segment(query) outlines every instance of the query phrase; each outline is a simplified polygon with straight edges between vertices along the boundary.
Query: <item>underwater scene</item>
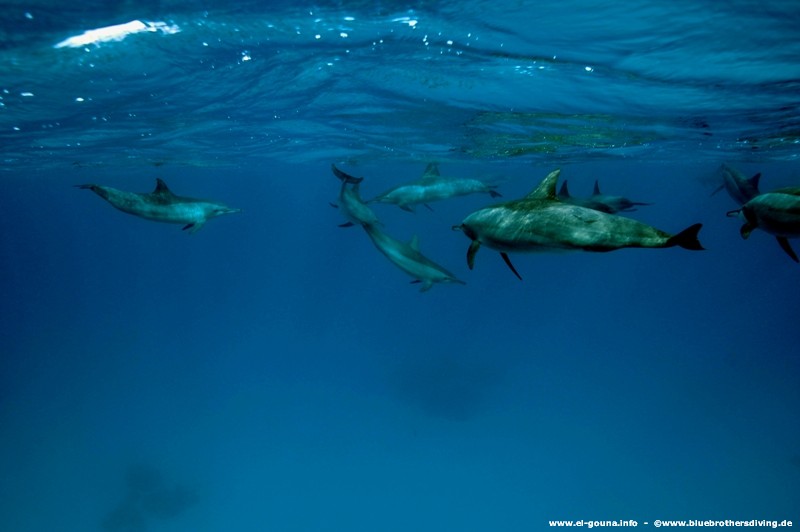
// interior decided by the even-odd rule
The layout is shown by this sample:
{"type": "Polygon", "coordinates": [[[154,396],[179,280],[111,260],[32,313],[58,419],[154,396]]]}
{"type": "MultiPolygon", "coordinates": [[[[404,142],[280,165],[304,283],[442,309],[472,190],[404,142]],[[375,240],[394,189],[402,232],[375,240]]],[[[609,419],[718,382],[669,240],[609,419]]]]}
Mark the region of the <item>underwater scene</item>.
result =
{"type": "Polygon", "coordinates": [[[0,530],[13,532],[336,531],[527,531],[563,528],[646,527],[784,528],[800,521],[800,3],[787,0],[591,0],[243,1],[153,0],[67,4],[50,0],[10,0],[0,6],[0,530]]]}

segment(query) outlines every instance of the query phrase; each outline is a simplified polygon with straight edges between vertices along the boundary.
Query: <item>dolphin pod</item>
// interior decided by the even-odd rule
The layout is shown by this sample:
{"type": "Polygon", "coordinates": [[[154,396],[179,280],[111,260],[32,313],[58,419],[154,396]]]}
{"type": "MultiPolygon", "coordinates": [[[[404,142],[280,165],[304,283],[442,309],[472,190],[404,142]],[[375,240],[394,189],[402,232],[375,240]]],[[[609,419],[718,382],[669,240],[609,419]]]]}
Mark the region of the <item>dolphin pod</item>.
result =
{"type": "MultiPolygon", "coordinates": [[[[472,271],[478,250],[483,246],[497,251],[515,276],[522,278],[510,259],[509,253],[567,251],[606,252],[624,248],[659,248],[680,247],[690,250],[704,250],[697,236],[703,224],[695,223],[674,235],[617,213],[634,211],[636,206],[650,204],[601,193],[596,181],[593,196],[585,199],[571,197],[564,179],[560,192],[555,191],[561,173],[558,169],[549,173],[534,190],[522,198],[486,206],[469,214],[452,229],[462,231],[470,240],[467,255],[467,265],[472,271]]],[[[493,187],[472,179],[441,178],[437,163],[430,163],[419,180],[393,188],[368,201],[362,200],[360,188],[364,178],[351,176],[331,164],[331,170],[341,183],[336,205],[346,220],[339,227],[361,226],[377,250],[398,268],[413,278],[412,283],[421,283],[421,291],[427,291],[435,284],[465,284],[452,273],[421,253],[417,236],[406,242],[394,238],[382,229],[383,224],[368,204],[389,203],[411,211],[413,206],[478,192],[500,197],[493,187]]],[[[759,229],[774,236],[782,249],[794,262],[800,262],[788,239],[800,237],[800,187],[781,188],[767,193],[759,191],[760,172],[749,178],[726,163],[720,169],[722,183],[714,192],[725,189],[740,208],[728,212],[728,216],[742,218],[741,235],[746,240],[754,230],[759,229]]],[[[136,193],[94,184],[74,185],[78,188],[91,190],[118,210],[153,221],[184,225],[183,229],[195,234],[211,218],[242,211],[218,202],[178,196],[159,178],[151,193],[136,193]]]]}

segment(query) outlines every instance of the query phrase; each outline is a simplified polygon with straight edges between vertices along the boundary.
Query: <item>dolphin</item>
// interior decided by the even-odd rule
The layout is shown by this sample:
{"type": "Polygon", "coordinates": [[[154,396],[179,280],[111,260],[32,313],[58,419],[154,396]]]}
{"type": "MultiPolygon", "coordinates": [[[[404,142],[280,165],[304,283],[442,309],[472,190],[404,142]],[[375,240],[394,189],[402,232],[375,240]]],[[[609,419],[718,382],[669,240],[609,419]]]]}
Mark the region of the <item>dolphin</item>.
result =
{"type": "Polygon", "coordinates": [[[427,204],[431,202],[474,193],[487,193],[492,197],[501,197],[499,193],[494,190],[496,187],[475,179],[463,179],[442,177],[439,172],[438,163],[429,163],[420,179],[398,186],[386,191],[369,201],[371,202],[397,204],[402,210],[413,211],[413,206],[419,204],[427,204]]]}
{"type": "Polygon", "coordinates": [[[800,261],[787,239],[800,237],[800,187],[792,187],[775,190],[769,193],[759,194],[742,205],[740,209],[728,212],[728,216],[740,215],[746,221],[739,231],[742,237],[747,240],[753,230],[758,228],[775,236],[781,248],[796,262],[800,261]]]}
{"type": "Polygon", "coordinates": [[[739,205],[743,205],[760,194],[759,189],[759,182],[761,177],[761,173],[757,173],[749,178],[735,169],[723,163],[720,168],[723,180],[723,182],[718,188],[713,191],[711,195],[715,194],[724,188],[735,202],[739,205]]]}
{"type": "Polygon", "coordinates": [[[332,170],[335,176],[341,180],[342,184],[339,195],[339,204],[330,204],[337,208],[341,207],[341,211],[348,222],[338,225],[341,227],[350,227],[357,224],[365,225],[363,224],[382,225],[375,214],[362,200],[360,196],[360,184],[364,178],[358,178],[348,175],[337,168],[332,164],[332,170]]]}
{"type": "Polygon", "coordinates": [[[135,193],[93,184],[74,185],[78,188],[91,190],[107,201],[114,207],[124,212],[147,219],[159,222],[184,224],[183,231],[188,229],[190,233],[194,233],[201,229],[209,219],[226,214],[241,212],[241,209],[231,208],[223,204],[210,201],[179,196],[171,192],[163,180],[157,177],[155,190],[151,193],[135,193]]]}
{"type": "Polygon", "coordinates": [[[424,292],[430,289],[434,283],[449,283],[466,284],[444,268],[421,254],[419,247],[419,241],[416,234],[409,243],[402,242],[390,236],[372,224],[361,224],[377,249],[389,259],[395,265],[414,279],[413,283],[423,283],[419,291],[424,292]]]}
{"type": "Polygon", "coordinates": [[[482,244],[499,251],[506,264],[517,277],[522,279],[508,257],[507,252],[524,252],[577,250],[603,252],[624,248],[663,248],[677,246],[692,250],[704,250],[697,238],[701,224],[695,224],[676,235],[672,235],[635,220],[564,202],[557,197],[556,184],[561,170],[555,170],[546,176],[539,186],[523,198],[483,208],[467,216],[461,224],[452,228],[464,232],[472,241],[467,253],[468,268],[473,269],[475,255],[482,244]]]}
{"type": "Polygon", "coordinates": [[[635,202],[625,197],[619,196],[613,196],[602,194],[600,190],[598,180],[595,181],[593,194],[590,198],[586,199],[577,198],[570,195],[568,188],[567,181],[563,181],[558,194],[559,199],[564,202],[612,214],[619,212],[631,212],[636,210],[635,206],[650,205],[652,203],[635,202]]]}

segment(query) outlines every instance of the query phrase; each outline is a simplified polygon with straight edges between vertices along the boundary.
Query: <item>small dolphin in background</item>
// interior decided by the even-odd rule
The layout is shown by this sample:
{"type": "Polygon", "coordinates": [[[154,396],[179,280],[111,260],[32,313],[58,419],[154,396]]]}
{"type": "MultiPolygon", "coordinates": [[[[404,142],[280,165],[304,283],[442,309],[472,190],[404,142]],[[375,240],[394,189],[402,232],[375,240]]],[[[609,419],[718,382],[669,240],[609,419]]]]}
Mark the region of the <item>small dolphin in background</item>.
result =
{"type": "Polygon", "coordinates": [[[466,284],[444,268],[421,254],[418,239],[415,235],[409,243],[402,242],[390,236],[374,225],[362,224],[363,227],[377,249],[389,259],[395,265],[414,279],[413,283],[423,283],[419,291],[424,292],[430,289],[434,283],[449,283],[466,284]]]}
{"type": "Polygon", "coordinates": [[[740,230],[740,234],[746,240],[753,230],[758,228],[775,236],[781,248],[796,262],[800,262],[788,239],[800,237],[800,187],[791,187],[776,190],[772,192],[757,195],[746,203],[739,209],[727,212],[728,216],[739,216],[745,219],[745,223],[740,230]]]}
{"type": "Polygon", "coordinates": [[[596,210],[610,214],[614,214],[618,212],[631,212],[636,210],[635,206],[648,205],[652,203],[635,202],[625,197],[604,195],[600,191],[598,180],[595,181],[593,194],[590,198],[586,199],[577,198],[570,195],[566,179],[562,184],[557,197],[564,202],[596,210]]]}
{"type": "Polygon", "coordinates": [[[331,167],[334,175],[342,181],[338,204],[331,204],[333,207],[340,208],[342,213],[348,222],[339,225],[339,227],[350,227],[357,224],[363,225],[367,224],[374,225],[382,225],[375,214],[360,198],[360,184],[364,178],[358,178],[348,175],[337,168],[332,163],[331,167]]]}
{"type": "Polygon", "coordinates": [[[761,173],[757,173],[749,178],[735,169],[723,163],[720,168],[720,172],[722,176],[723,182],[719,187],[712,192],[712,196],[724,188],[735,202],[739,205],[743,205],[760,194],[759,189],[759,182],[761,177],[761,173]]]}
{"type": "Polygon", "coordinates": [[[185,224],[183,229],[194,233],[201,229],[209,219],[226,214],[239,213],[241,209],[231,208],[223,204],[210,201],[179,196],[172,193],[162,179],[157,178],[156,189],[151,193],[134,193],[94,184],[74,185],[78,188],[91,190],[104,199],[114,207],[124,212],[150,220],[167,223],[185,224]]]}
{"type": "Polygon", "coordinates": [[[395,204],[404,210],[413,212],[413,206],[420,204],[427,204],[431,202],[474,193],[487,193],[492,197],[501,197],[499,193],[494,190],[496,186],[487,184],[477,179],[466,179],[442,177],[439,172],[438,163],[429,163],[420,179],[393,188],[368,201],[372,202],[395,204]]]}
{"type": "Polygon", "coordinates": [[[664,248],[678,246],[692,250],[704,250],[697,237],[701,224],[692,225],[675,236],[635,220],[564,202],[557,197],[556,184],[561,170],[555,170],[545,177],[541,184],[524,198],[483,208],[467,216],[461,224],[452,228],[461,231],[472,241],[467,253],[468,268],[473,269],[475,256],[482,244],[498,251],[512,272],[521,280],[520,276],[508,257],[507,252],[526,252],[579,250],[597,252],[605,252],[623,248],[664,248]]]}

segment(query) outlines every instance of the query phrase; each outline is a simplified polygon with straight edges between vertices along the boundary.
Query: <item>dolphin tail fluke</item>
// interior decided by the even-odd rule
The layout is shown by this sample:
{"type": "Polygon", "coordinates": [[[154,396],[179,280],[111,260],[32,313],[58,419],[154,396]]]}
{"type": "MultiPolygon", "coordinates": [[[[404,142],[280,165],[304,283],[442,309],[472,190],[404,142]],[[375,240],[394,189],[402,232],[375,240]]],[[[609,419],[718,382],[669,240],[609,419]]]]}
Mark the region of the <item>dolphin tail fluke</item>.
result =
{"type": "Polygon", "coordinates": [[[702,224],[698,223],[691,226],[668,239],[665,247],[679,246],[685,249],[694,250],[704,250],[698,238],[699,231],[702,227],[702,224]]]}
{"type": "Polygon", "coordinates": [[[333,172],[335,176],[345,183],[354,184],[360,183],[364,178],[357,178],[345,173],[340,170],[333,164],[331,166],[333,172]]]}
{"type": "Polygon", "coordinates": [[[787,238],[780,236],[776,238],[781,248],[796,262],[800,263],[800,260],[797,255],[792,248],[787,238]]]}
{"type": "Polygon", "coordinates": [[[522,278],[516,269],[513,265],[508,256],[506,252],[501,252],[500,254],[506,264],[519,280],[522,281],[522,278]]]}

